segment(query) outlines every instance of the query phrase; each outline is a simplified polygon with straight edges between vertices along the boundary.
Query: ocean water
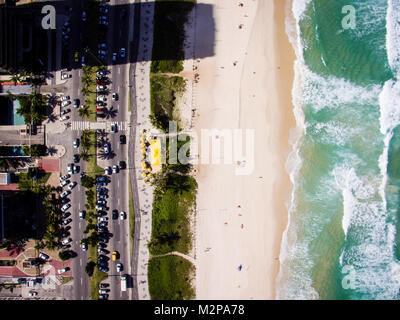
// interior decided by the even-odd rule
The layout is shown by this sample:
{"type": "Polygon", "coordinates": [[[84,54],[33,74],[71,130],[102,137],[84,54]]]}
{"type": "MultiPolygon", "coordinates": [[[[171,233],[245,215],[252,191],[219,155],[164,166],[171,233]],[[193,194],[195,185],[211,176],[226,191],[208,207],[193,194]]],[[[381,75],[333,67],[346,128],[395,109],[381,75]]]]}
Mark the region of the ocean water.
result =
{"type": "Polygon", "coordinates": [[[400,1],[393,0],[292,0],[291,15],[287,22],[287,32],[296,51],[295,76],[293,99],[297,124],[302,134],[293,141],[294,150],[289,158],[287,167],[294,185],[289,210],[289,222],[284,234],[280,256],[281,268],[277,280],[277,299],[400,299],[400,218],[400,79],[400,1]],[[343,15],[342,8],[348,4],[355,8],[356,25],[354,29],[343,29],[342,24],[343,15]]]}

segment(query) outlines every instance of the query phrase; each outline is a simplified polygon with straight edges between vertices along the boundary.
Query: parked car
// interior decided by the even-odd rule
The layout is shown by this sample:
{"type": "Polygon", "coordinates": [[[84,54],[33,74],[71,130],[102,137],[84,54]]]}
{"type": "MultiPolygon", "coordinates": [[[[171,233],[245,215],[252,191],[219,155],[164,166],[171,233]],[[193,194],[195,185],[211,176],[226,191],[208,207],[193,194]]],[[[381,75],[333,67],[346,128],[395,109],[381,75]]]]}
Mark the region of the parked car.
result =
{"type": "Polygon", "coordinates": [[[126,212],[122,211],[120,213],[120,220],[125,220],[126,218],[126,212]]]}
{"type": "Polygon", "coordinates": [[[35,296],[39,295],[38,294],[38,292],[34,291],[29,291],[28,295],[32,297],[35,296]]]}
{"type": "Polygon", "coordinates": [[[103,187],[107,185],[107,183],[105,182],[96,182],[96,186],[99,187],[103,187]]]}
{"type": "Polygon", "coordinates": [[[74,164],[73,171],[75,173],[79,173],[80,167],[81,166],[75,166],[74,164]]]}
{"type": "Polygon", "coordinates": [[[70,201],[68,198],[63,198],[62,200],[61,198],[61,203],[64,204],[65,204],[70,201]]]}
{"type": "Polygon", "coordinates": [[[105,76],[106,75],[106,71],[102,70],[101,70],[97,72],[97,76],[105,76]]]}
{"type": "Polygon", "coordinates": [[[97,183],[98,182],[106,181],[106,177],[102,176],[97,176],[96,179],[97,183]]]}
{"type": "Polygon", "coordinates": [[[63,193],[61,193],[60,197],[63,198],[67,196],[71,193],[69,190],[64,191],[63,193]]]}
{"type": "MultiPolygon", "coordinates": [[[[65,73],[61,75],[61,79],[63,80],[67,79],[72,78],[72,74],[65,74],[65,73]]],[[[66,40],[65,37],[64,39],[66,40]]]]}
{"type": "Polygon", "coordinates": [[[98,247],[103,249],[107,247],[108,246],[104,243],[100,242],[98,243],[98,247]]]}
{"type": "Polygon", "coordinates": [[[64,115],[70,112],[72,110],[70,109],[64,109],[66,110],[62,110],[60,113],[60,115],[64,115]]]}
{"type": "Polygon", "coordinates": [[[98,217],[98,222],[108,221],[108,217],[98,217]]]}
{"type": "Polygon", "coordinates": [[[69,244],[65,245],[64,245],[60,248],[63,250],[65,250],[71,248],[71,245],[69,244]]]}
{"type": "Polygon", "coordinates": [[[63,225],[66,225],[70,223],[71,221],[72,223],[72,219],[70,218],[68,219],[63,221],[63,225]]]}
{"type": "Polygon", "coordinates": [[[107,199],[108,197],[108,195],[103,194],[99,194],[97,197],[100,199],[107,199]]]}
{"type": "Polygon", "coordinates": [[[116,123],[112,123],[114,124],[111,124],[111,131],[112,133],[116,133],[118,130],[117,124],[116,123]]]}
{"type": "Polygon", "coordinates": [[[63,101],[61,104],[62,108],[63,107],[67,106],[72,103],[68,100],[67,101],[63,101]]]}
{"type": "Polygon", "coordinates": [[[59,99],[62,101],[66,101],[70,99],[70,96],[63,96],[59,99]]]}
{"type": "Polygon", "coordinates": [[[112,57],[112,61],[116,61],[117,59],[117,53],[113,53],[112,57]]]}
{"type": "Polygon", "coordinates": [[[104,200],[97,200],[97,204],[100,205],[105,205],[108,203],[104,200]]]}
{"type": "Polygon", "coordinates": [[[102,205],[98,205],[98,203],[95,208],[97,209],[95,210],[102,210],[106,211],[108,209],[104,206],[102,205]]]}
{"type": "Polygon", "coordinates": [[[69,217],[70,215],[70,213],[68,212],[64,213],[63,213],[61,217],[63,219],[65,219],[69,217]]]}
{"type": "Polygon", "coordinates": [[[64,212],[71,207],[71,204],[65,204],[61,209],[62,212],[64,212]]]}
{"type": "Polygon", "coordinates": [[[78,163],[80,161],[79,154],[75,154],[73,157],[73,159],[74,163],[78,163]]]}
{"type": "Polygon", "coordinates": [[[98,253],[103,254],[108,254],[108,251],[105,250],[101,248],[98,248],[98,253]]]}
{"type": "Polygon", "coordinates": [[[68,163],[68,172],[69,174],[73,174],[74,172],[74,164],[70,163],[69,165],[68,163]]]}
{"type": "Polygon", "coordinates": [[[80,143],[79,139],[77,138],[76,138],[73,143],[73,147],[76,148],[78,148],[80,143]]]}
{"type": "Polygon", "coordinates": [[[109,154],[111,150],[110,149],[110,144],[109,143],[105,143],[104,146],[104,150],[105,154],[109,154]]]}
{"type": "Polygon", "coordinates": [[[66,272],[71,268],[68,267],[66,267],[62,269],[58,269],[57,273],[58,271],[58,274],[62,274],[66,272]]]}
{"type": "Polygon", "coordinates": [[[110,285],[107,283],[100,283],[100,288],[108,288],[110,285]]]}
{"type": "Polygon", "coordinates": [[[109,166],[108,165],[105,169],[105,174],[110,175],[112,174],[111,167],[109,166]]]}
{"type": "Polygon", "coordinates": [[[60,182],[60,187],[63,187],[69,183],[71,182],[68,180],[64,180],[60,182]]]}
{"type": "Polygon", "coordinates": [[[82,13],[82,21],[84,21],[85,22],[87,18],[86,12],[84,10],[82,13]]]}
{"type": "Polygon", "coordinates": [[[67,175],[62,175],[64,176],[60,177],[60,181],[65,180],[71,177],[71,175],[69,174],[65,174],[67,175]]]}
{"type": "MultiPolygon", "coordinates": [[[[103,272],[107,273],[109,270],[107,267],[99,267],[99,269],[102,273],[103,272]]],[[[108,297],[108,295],[100,295],[99,297],[102,299],[107,299],[108,297]],[[105,298],[102,296],[106,296],[105,298]]]]}
{"type": "Polygon", "coordinates": [[[106,49],[107,48],[107,44],[105,43],[100,43],[99,45],[98,43],[98,48],[101,49],[106,49]]]}
{"type": "Polygon", "coordinates": [[[120,51],[120,56],[121,58],[125,58],[126,54],[126,49],[125,48],[121,48],[120,51]]]}
{"type": "Polygon", "coordinates": [[[104,96],[97,96],[96,100],[98,101],[102,101],[103,102],[107,101],[107,98],[104,96]]]}
{"type": "Polygon", "coordinates": [[[49,260],[50,257],[46,254],[44,253],[39,253],[39,258],[43,260],[49,260]]]}
{"type": "Polygon", "coordinates": [[[70,183],[68,187],[71,191],[77,184],[78,183],[74,181],[70,183]]]}
{"type": "Polygon", "coordinates": [[[115,261],[119,258],[119,255],[117,251],[113,251],[112,256],[112,260],[115,261]]]}
{"type": "Polygon", "coordinates": [[[74,99],[74,108],[79,108],[80,102],[80,100],[78,99],[74,99]]]}
{"type": "Polygon", "coordinates": [[[62,240],[61,244],[62,242],[62,245],[65,245],[73,241],[72,240],[71,238],[67,238],[67,239],[62,240]]]}
{"type": "Polygon", "coordinates": [[[65,121],[69,119],[70,117],[67,115],[65,115],[59,119],[62,121],[65,121]]]}

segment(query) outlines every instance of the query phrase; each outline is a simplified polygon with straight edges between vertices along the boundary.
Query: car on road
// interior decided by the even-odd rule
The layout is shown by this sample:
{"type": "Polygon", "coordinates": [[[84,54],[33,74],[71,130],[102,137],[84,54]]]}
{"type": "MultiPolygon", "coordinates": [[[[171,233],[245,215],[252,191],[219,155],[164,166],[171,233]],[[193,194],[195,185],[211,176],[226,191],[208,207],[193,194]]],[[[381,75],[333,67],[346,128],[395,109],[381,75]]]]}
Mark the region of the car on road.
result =
{"type": "Polygon", "coordinates": [[[74,108],[79,108],[80,102],[80,100],[78,99],[74,99],[74,108]]]}
{"type": "Polygon", "coordinates": [[[121,48],[120,51],[120,56],[121,58],[125,58],[126,54],[126,49],[125,48],[121,48]]]}
{"type": "Polygon", "coordinates": [[[61,79],[63,80],[67,79],[72,78],[72,74],[65,74],[65,73],[61,75],[61,79]]]}
{"type": "Polygon", "coordinates": [[[41,252],[40,254],[39,252],[39,258],[43,260],[47,260],[45,261],[49,260],[50,257],[46,254],[41,252]]]}
{"type": "Polygon", "coordinates": [[[72,220],[73,219],[69,218],[68,219],[63,221],[64,226],[65,225],[69,224],[72,220]]]}
{"type": "Polygon", "coordinates": [[[117,59],[117,53],[114,52],[112,56],[112,61],[116,61],[117,59]]]}
{"type": "Polygon", "coordinates": [[[82,13],[82,21],[84,21],[85,22],[87,18],[86,12],[84,10],[82,13]]]}
{"type": "Polygon", "coordinates": [[[112,96],[112,100],[117,101],[118,101],[118,97],[119,99],[118,94],[119,93],[113,93],[112,96]]]}
{"type": "Polygon", "coordinates": [[[68,108],[69,109],[62,110],[60,113],[60,115],[64,115],[70,112],[72,110],[68,108]]]}
{"type": "Polygon", "coordinates": [[[67,196],[71,193],[69,190],[64,191],[63,193],[61,193],[60,197],[63,198],[67,196]]]}
{"type": "Polygon", "coordinates": [[[28,295],[32,297],[35,296],[39,295],[38,294],[38,292],[34,291],[29,291],[28,295]]]}
{"type": "Polygon", "coordinates": [[[63,96],[59,99],[62,101],[66,101],[70,99],[70,96],[63,96]]]}
{"type": "Polygon", "coordinates": [[[76,138],[73,143],[73,147],[76,148],[78,148],[80,143],[79,139],[77,138],[76,138]]]}
{"type": "Polygon", "coordinates": [[[71,238],[67,238],[67,239],[62,240],[61,244],[62,242],[62,245],[65,245],[73,241],[72,240],[71,238]]]}
{"type": "Polygon", "coordinates": [[[74,163],[78,163],[80,161],[79,154],[75,154],[73,157],[73,159],[74,163]]]}
{"type": "Polygon", "coordinates": [[[116,165],[114,165],[113,168],[113,173],[115,174],[119,172],[119,167],[116,165]]]}
{"type": "Polygon", "coordinates": [[[119,255],[117,251],[113,251],[112,256],[112,260],[115,261],[118,259],[119,255]]]}
{"type": "Polygon", "coordinates": [[[123,267],[122,263],[118,263],[116,267],[117,271],[118,272],[122,272],[123,271],[123,267]]]}
{"type": "Polygon", "coordinates": [[[120,213],[120,220],[125,220],[126,218],[126,212],[122,211],[120,213]]]}
{"type": "Polygon", "coordinates": [[[119,164],[119,166],[121,170],[126,169],[126,162],[124,161],[120,161],[119,164]]]}
{"type": "Polygon", "coordinates": [[[121,134],[119,138],[120,140],[120,144],[126,144],[126,136],[121,134]]]}
{"type": "Polygon", "coordinates": [[[81,66],[86,66],[86,60],[84,55],[82,55],[81,60],[81,66]]]}
{"type": "Polygon", "coordinates": [[[80,167],[81,166],[74,166],[73,169],[74,174],[75,173],[79,173],[80,167]]]}
{"type": "Polygon", "coordinates": [[[79,213],[79,217],[82,221],[85,217],[85,211],[83,210],[82,209],[79,213]]]}
{"type": "Polygon", "coordinates": [[[71,269],[68,267],[64,267],[66,268],[60,269],[57,270],[58,274],[62,274],[68,271],[69,270],[71,269]]]}
{"type": "Polygon", "coordinates": [[[69,204],[65,204],[61,209],[62,212],[64,212],[71,207],[71,204],[67,203],[69,204]]]}
{"type": "Polygon", "coordinates": [[[114,209],[112,212],[112,219],[114,220],[118,219],[118,210],[114,209]]]}
{"type": "Polygon", "coordinates": [[[81,247],[82,251],[87,251],[87,244],[85,243],[81,243],[81,247]]]}
{"type": "Polygon", "coordinates": [[[63,187],[69,183],[71,182],[68,180],[64,180],[60,182],[60,187],[63,187]]]}
{"type": "Polygon", "coordinates": [[[79,61],[79,52],[75,52],[74,55],[74,61],[77,62],[79,61]]]}
{"type": "Polygon", "coordinates": [[[69,119],[70,117],[67,115],[65,115],[60,118],[61,121],[65,121],[69,119]]]}
{"type": "Polygon", "coordinates": [[[74,181],[70,183],[68,187],[71,191],[77,184],[78,183],[74,181]]]}
{"type": "Polygon", "coordinates": [[[116,123],[112,123],[114,124],[111,124],[111,131],[112,133],[116,133],[118,130],[117,124],[116,123]]]}

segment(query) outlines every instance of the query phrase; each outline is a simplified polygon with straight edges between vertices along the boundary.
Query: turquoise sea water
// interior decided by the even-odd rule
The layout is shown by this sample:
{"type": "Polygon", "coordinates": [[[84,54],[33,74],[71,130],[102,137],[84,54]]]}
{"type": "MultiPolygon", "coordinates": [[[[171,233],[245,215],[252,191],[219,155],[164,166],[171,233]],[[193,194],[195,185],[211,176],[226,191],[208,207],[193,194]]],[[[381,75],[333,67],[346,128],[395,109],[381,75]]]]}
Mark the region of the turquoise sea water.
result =
{"type": "Polygon", "coordinates": [[[284,236],[281,252],[281,270],[277,280],[277,297],[281,299],[400,299],[400,220],[400,84],[398,80],[400,68],[400,4],[396,0],[293,0],[292,12],[296,21],[288,24],[301,36],[296,38],[289,32],[297,52],[296,73],[298,79],[294,91],[298,125],[302,128],[304,133],[295,145],[295,152],[290,161],[290,172],[294,186],[289,213],[289,224],[284,236]],[[353,5],[356,15],[356,29],[343,29],[342,20],[345,16],[341,9],[347,5],[353,5]]]}

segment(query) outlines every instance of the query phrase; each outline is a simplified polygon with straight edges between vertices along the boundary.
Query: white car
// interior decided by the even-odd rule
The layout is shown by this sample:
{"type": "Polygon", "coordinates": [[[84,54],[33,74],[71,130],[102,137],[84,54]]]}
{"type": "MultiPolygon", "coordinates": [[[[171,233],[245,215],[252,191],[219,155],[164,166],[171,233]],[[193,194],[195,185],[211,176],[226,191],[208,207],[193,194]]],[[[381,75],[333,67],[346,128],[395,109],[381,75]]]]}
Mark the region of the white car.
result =
{"type": "Polygon", "coordinates": [[[108,217],[98,217],[98,222],[101,222],[108,221],[108,217]]]}
{"type": "Polygon", "coordinates": [[[114,165],[113,168],[113,173],[115,173],[115,174],[119,172],[119,167],[116,165],[114,165]]]}
{"type": "Polygon", "coordinates": [[[39,294],[35,291],[29,291],[28,295],[29,293],[29,296],[33,297],[31,296],[36,296],[39,294]]]}
{"type": "Polygon", "coordinates": [[[59,119],[62,121],[65,121],[69,119],[70,117],[67,115],[65,115],[59,119]]]}
{"type": "Polygon", "coordinates": [[[64,212],[71,207],[71,204],[68,203],[64,205],[61,209],[62,212],[64,212]]]}
{"type": "Polygon", "coordinates": [[[104,96],[97,96],[96,100],[98,101],[102,101],[103,102],[107,101],[107,98],[104,96]]]}
{"type": "Polygon", "coordinates": [[[71,101],[63,101],[61,104],[62,107],[69,106],[67,105],[71,104],[71,101]]]}
{"type": "Polygon", "coordinates": [[[62,74],[61,77],[62,80],[70,78],[72,78],[72,74],[62,74]]]}
{"type": "Polygon", "coordinates": [[[97,85],[96,89],[98,90],[96,91],[101,91],[106,89],[106,87],[102,85],[97,85]]]}
{"type": "Polygon", "coordinates": [[[118,263],[116,267],[117,271],[118,272],[122,272],[123,271],[123,267],[121,263],[118,263]]]}
{"type": "Polygon", "coordinates": [[[70,96],[62,96],[64,97],[60,97],[62,98],[59,100],[64,101],[70,100],[70,96]]]}
{"type": "Polygon", "coordinates": [[[70,112],[72,110],[70,109],[64,109],[66,110],[62,110],[60,114],[63,115],[64,115],[70,112]]]}
{"type": "Polygon", "coordinates": [[[112,57],[112,61],[116,61],[117,59],[117,53],[113,53],[112,57]]]}
{"type": "Polygon", "coordinates": [[[68,271],[69,269],[69,267],[65,267],[67,268],[59,269],[57,270],[58,274],[62,274],[68,271]]]}
{"type": "Polygon", "coordinates": [[[120,220],[125,220],[126,218],[126,212],[122,211],[120,213],[120,220]]]}
{"type": "Polygon", "coordinates": [[[69,183],[69,180],[64,180],[60,182],[60,187],[63,187],[69,183]]]}
{"type": "Polygon", "coordinates": [[[110,175],[112,174],[111,167],[109,166],[108,165],[105,169],[105,174],[110,175]]]}
{"type": "Polygon", "coordinates": [[[126,49],[125,48],[121,48],[120,51],[120,56],[121,58],[125,58],[126,54],[126,49]]]}
{"type": "Polygon", "coordinates": [[[106,211],[107,209],[105,206],[101,205],[96,205],[95,209],[96,207],[96,210],[99,210],[106,211]]]}
{"type": "Polygon", "coordinates": [[[106,75],[106,71],[102,70],[101,70],[97,72],[97,76],[105,76],[106,75]]]}
{"type": "Polygon", "coordinates": [[[62,245],[65,245],[73,241],[72,240],[71,238],[67,238],[67,239],[62,240],[61,244],[62,242],[62,245]]]}
{"type": "Polygon", "coordinates": [[[60,196],[62,198],[66,197],[67,196],[71,193],[69,190],[67,190],[63,192],[60,196]]]}
{"type": "Polygon", "coordinates": [[[81,246],[82,251],[87,251],[87,245],[84,243],[82,243],[81,246]]]}
{"type": "Polygon", "coordinates": [[[81,210],[79,213],[79,217],[82,221],[84,219],[85,215],[85,211],[81,210]]]}
{"type": "Polygon", "coordinates": [[[78,183],[74,181],[70,183],[68,187],[71,191],[77,184],[78,183]]]}

